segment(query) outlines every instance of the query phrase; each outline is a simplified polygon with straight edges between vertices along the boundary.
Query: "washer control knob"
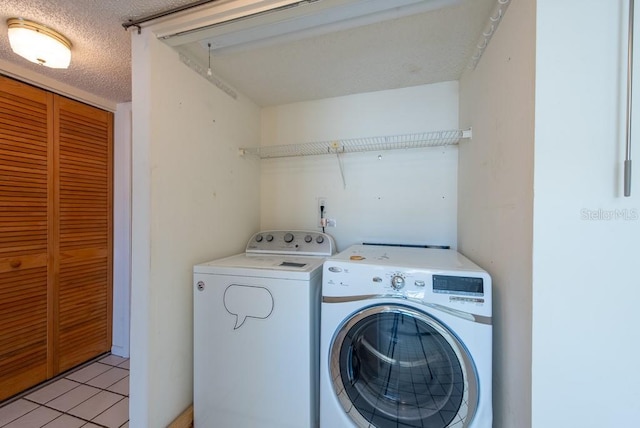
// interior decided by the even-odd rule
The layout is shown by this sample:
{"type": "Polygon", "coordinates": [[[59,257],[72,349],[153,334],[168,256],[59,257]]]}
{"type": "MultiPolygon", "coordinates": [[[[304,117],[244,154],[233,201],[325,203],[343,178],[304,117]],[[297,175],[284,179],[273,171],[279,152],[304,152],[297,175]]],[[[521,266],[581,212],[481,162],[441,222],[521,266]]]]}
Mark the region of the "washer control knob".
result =
{"type": "Polygon", "coordinates": [[[257,234],[259,235],[256,235],[255,240],[257,242],[262,242],[263,240],[263,236],[261,234],[257,234]]]}
{"type": "Polygon", "coordinates": [[[306,235],[304,239],[305,242],[307,243],[311,243],[313,239],[311,235],[306,235]]]}
{"type": "Polygon", "coordinates": [[[399,275],[394,275],[391,279],[391,285],[393,289],[398,290],[402,289],[403,288],[405,284],[405,280],[403,276],[399,275]]]}
{"type": "Polygon", "coordinates": [[[268,242],[272,242],[274,238],[273,235],[269,234],[267,234],[266,237],[266,241],[268,242]]]}
{"type": "Polygon", "coordinates": [[[294,235],[290,233],[286,233],[284,236],[284,241],[287,243],[291,243],[294,239],[294,235]]]}
{"type": "Polygon", "coordinates": [[[316,238],[316,242],[319,244],[322,244],[324,241],[324,237],[321,235],[320,235],[316,238]]]}

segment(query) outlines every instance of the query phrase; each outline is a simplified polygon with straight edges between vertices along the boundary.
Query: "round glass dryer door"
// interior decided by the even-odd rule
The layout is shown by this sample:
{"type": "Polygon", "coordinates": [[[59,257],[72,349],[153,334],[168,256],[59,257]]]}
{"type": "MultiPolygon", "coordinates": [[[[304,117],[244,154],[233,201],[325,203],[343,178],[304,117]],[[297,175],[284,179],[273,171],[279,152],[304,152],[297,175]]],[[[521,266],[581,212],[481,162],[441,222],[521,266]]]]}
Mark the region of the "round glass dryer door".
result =
{"type": "Polygon", "coordinates": [[[477,407],[478,391],[476,370],[467,350],[451,332],[439,322],[425,313],[404,305],[380,305],[367,308],[357,313],[347,320],[338,331],[330,348],[330,369],[334,389],[344,409],[358,427],[395,428],[423,428],[468,427],[477,407]]]}

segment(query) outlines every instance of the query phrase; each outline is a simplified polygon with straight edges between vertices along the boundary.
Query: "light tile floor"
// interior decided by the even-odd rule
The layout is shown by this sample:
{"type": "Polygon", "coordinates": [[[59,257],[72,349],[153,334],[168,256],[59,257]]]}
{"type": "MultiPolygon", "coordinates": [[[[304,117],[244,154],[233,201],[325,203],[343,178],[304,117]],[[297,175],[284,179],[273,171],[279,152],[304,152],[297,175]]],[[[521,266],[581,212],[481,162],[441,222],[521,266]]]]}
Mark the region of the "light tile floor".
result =
{"type": "Polygon", "coordinates": [[[129,360],[113,355],[109,355],[53,380],[15,400],[4,405],[0,404],[0,427],[5,428],[121,428],[128,428],[129,386],[129,360]]]}

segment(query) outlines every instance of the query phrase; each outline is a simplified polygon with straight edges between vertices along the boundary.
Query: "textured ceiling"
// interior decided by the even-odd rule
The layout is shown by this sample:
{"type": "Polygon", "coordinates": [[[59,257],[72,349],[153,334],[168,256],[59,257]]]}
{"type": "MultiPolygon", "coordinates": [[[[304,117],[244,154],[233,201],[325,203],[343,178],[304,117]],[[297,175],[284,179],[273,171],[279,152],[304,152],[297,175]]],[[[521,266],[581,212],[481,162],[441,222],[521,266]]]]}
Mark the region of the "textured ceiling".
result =
{"type": "MultiPolygon", "coordinates": [[[[229,54],[212,55],[212,69],[215,74],[250,97],[259,105],[273,105],[359,93],[413,86],[458,79],[470,61],[493,6],[494,0],[470,0],[460,5],[292,42],[229,54]]],[[[207,50],[202,42],[184,46],[192,56],[199,58],[201,64],[207,64],[207,50]]]]}
{"type": "MultiPolygon", "coordinates": [[[[475,46],[488,20],[496,0],[465,0],[461,5],[284,44],[216,56],[211,60],[214,73],[260,105],[279,104],[458,79],[474,52],[475,46]]],[[[193,2],[193,0],[55,0],[0,0],[0,58],[113,102],[124,102],[131,100],[130,34],[120,25],[129,19],[148,15],[193,2]],[[71,66],[66,70],[52,70],[31,63],[12,53],[6,35],[6,19],[12,17],[30,19],[58,30],[70,39],[73,45],[71,66]]],[[[180,47],[205,64],[207,52],[199,43],[180,47]]]]}
{"type": "Polygon", "coordinates": [[[30,70],[38,72],[58,81],[65,83],[111,101],[123,102],[131,100],[131,35],[123,29],[122,23],[132,18],[146,16],[159,11],[194,2],[192,0],[48,0],[0,0],[0,58],[12,62],[30,70]],[[71,65],[65,70],[48,69],[28,61],[16,55],[11,51],[7,36],[6,20],[12,17],[19,17],[43,24],[60,32],[70,40],[73,46],[71,65]]]}

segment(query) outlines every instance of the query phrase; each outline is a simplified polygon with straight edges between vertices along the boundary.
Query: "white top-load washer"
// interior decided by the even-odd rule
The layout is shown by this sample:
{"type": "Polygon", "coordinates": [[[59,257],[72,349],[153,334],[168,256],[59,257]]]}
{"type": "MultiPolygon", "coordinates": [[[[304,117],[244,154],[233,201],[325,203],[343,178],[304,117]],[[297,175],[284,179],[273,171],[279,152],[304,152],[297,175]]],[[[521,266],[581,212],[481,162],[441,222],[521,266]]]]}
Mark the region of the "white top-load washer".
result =
{"type": "Polygon", "coordinates": [[[323,273],[321,340],[321,427],[414,428],[418,427],[439,428],[490,428],[492,424],[492,302],[491,279],[488,273],[454,250],[381,246],[356,245],[326,260],[323,273]]]}
{"type": "Polygon", "coordinates": [[[194,423],[196,428],[286,428],[318,427],[319,415],[319,334],[322,264],[326,257],[335,253],[335,243],[328,234],[309,231],[264,231],[254,235],[247,244],[245,253],[194,266],[194,423]]]}

